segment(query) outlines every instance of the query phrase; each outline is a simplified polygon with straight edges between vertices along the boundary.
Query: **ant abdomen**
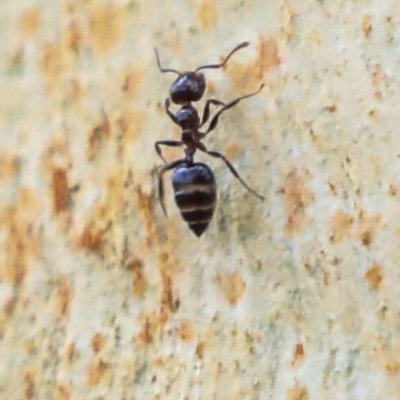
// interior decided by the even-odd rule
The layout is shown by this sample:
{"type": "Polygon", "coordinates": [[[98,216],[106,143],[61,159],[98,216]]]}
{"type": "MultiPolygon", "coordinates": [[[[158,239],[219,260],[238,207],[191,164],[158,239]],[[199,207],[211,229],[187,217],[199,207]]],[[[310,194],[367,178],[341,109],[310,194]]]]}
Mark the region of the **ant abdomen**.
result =
{"type": "Polygon", "coordinates": [[[200,163],[193,163],[193,164],[177,168],[172,175],[172,182],[174,193],[175,201],[180,211],[182,218],[188,223],[189,227],[198,237],[202,235],[207,228],[212,219],[217,199],[217,188],[215,178],[213,172],[206,164],[200,163]]]}

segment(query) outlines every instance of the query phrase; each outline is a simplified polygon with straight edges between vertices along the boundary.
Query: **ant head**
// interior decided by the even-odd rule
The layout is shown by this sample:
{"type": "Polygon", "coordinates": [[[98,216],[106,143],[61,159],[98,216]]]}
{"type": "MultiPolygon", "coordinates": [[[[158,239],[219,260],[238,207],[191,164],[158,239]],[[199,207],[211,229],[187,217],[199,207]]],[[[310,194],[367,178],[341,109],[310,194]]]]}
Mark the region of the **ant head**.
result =
{"type": "Polygon", "coordinates": [[[206,82],[204,74],[198,71],[205,69],[218,69],[224,66],[232,55],[240,49],[248,46],[249,42],[243,42],[236,46],[221,63],[203,65],[199,67],[194,71],[189,71],[182,73],[174,69],[168,68],[163,68],[161,65],[158,51],[155,47],[154,50],[158,68],[161,73],[166,73],[171,72],[176,74],[179,76],[172,85],[170,89],[170,95],[172,102],[178,105],[183,105],[199,101],[205,93],[206,86],[206,82]]]}
{"type": "Polygon", "coordinates": [[[172,102],[179,105],[199,101],[203,97],[206,87],[206,82],[204,74],[200,72],[192,71],[188,71],[183,73],[179,74],[178,78],[175,80],[170,89],[170,95],[172,102]]]}
{"type": "Polygon", "coordinates": [[[184,130],[197,130],[200,124],[200,121],[197,110],[190,104],[187,104],[177,111],[175,115],[178,125],[184,130]]]}

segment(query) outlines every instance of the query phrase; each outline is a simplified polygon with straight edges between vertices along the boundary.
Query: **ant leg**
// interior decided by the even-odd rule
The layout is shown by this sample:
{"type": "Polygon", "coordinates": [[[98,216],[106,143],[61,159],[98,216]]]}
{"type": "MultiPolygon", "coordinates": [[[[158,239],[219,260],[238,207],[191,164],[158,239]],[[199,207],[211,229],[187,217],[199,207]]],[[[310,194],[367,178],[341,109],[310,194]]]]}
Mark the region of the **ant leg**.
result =
{"type": "Polygon", "coordinates": [[[233,54],[242,48],[247,47],[249,44],[249,42],[243,42],[236,46],[221,63],[217,64],[204,65],[199,67],[195,70],[196,72],[202,69],[217,69],[223,67],[227,62],[233,54]]]}
{"type": "Polygon", "coordinates": [[[165,205],[164,196],[165,191],[164,189],[163,174],[168,171],[177,167],[180,165],[185,163],[185,161],[181,159],[182,160],[177,160],[172,162],[168,164],[162,168],[158,175],[158,186],[159,202],[166,217],[167,213],[165,205]]]}
{"type": "Polygon", "coordinates": [[[161,73],[172,72],[177,74],[180,75],[180,72],[176,70],[172,69],[164,68],[161,67],[161,65],[159,57],[158,49],[156,48],[154,48],[154,51],[156,58],[158,68],[161,73]]]}
{"type": "Polygon", "coordinates": [[[264,197],[256,192],[247,185],[243,179],[242,179],[237,171],[232,164],[228,161],[224,155],[220,153],[215,151],[211,151],[207,150],[207,149],[203,143],[198,143],[197,148],[198,146],[198,149],[213,157],[218,158],[223,160],[230,171],[242,184],[249,191],[254,195],[260,199],[262,200],[266,199],[264,197]]]}
{"type": "Polygon", "coordinates": [[[257,94],[262,90],[265,85],[261,84],[260,88],[256,91],[247,95],[245,95],[234,100],[227,104],[221,109],[216,113],[211,121],[209,126],[206,132],[205,131],[205,135],[216,128],[220,115],[225,111],[231,108],[237,104],[242,100],[253,96],[257,94]]]}
{"type": "Polygon", "coordinates": [[[204,108],[202,119],[199,127],[203,126],[208,120],[209,119],[210,111],[210,106],[211,104],[216,105],[225,106],[225,103],[216,99],[208,99],[204,108]]]}
{"type": "Polygon", "coordinates": [[[176,118],[176,117],[169,109],[170,105],[170,101],[168,97],[165,101],[164,105],[165,111],[170,118],[175,124],[179,125],[179,123],[176,118]]]}
{"type": "Polygon", "coordinates": [[[164,161],[165,164],[167,164],[167,162],[162,155],[162,152],[160,146],[162,145],[170,147],[179,147],[183,145],[184,144],[180,141],[172,140],[164,140],[162,141],[156,141],[155,144],[155,149],[160,158],[164,161]]]}

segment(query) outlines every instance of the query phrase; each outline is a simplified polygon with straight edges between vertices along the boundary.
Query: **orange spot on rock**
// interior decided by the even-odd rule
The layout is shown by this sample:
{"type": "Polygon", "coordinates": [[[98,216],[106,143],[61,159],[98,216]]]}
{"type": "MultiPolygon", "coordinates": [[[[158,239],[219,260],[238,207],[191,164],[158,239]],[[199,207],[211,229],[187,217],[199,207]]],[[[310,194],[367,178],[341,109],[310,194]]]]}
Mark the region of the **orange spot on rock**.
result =
{"type": "Polygon", "coordinates": [[[53,201],[53,211],[57,214],[68,209],[69,207],[70,197],[67,174],[66,170],[61,168],[54,168],[52,174],[52,179],[53,201]]]}
{"type": "Polygon", "coordinates": [[[331,220],[331,235],[330,239],[335,242],[341,241],[345,238],[350,236],[354,221],[354,218],[340,210],[337,210],[334,214],[331,220]]]}
{"type": "Polygon", "coordinates": [[[64,277],[59,278],[57,284],[58,284],[57,297],[58,313],[63,317],[68,316],[70,307],[70,302],[73,296],[73,292],[71,288],[70,283],[68,278],[64,276],[64,277]]]}
{"type": "Polygon", "coordinates": [[[111,167],[109,172],[105,179],[105,193],[103,197],[96,205],[94,211],[94,219],[98,225],[107,226],[114,218],[116,214],[120,212],[121,208],[126,204],[126,180],[123,172],[118,165],[116,165],[111,167]]]}
{"type": "Polygon", "coordinates": [[[35,396],[35,385],[36,375],[34,371],[30,370],[31,371],[26,371],[24,375],[24,399],[33,399],[35,396]]]}
{"type": "Polygon", "coordinates": [[[231,305],[236,305],[240,301],[243,296],[245,288],[245,283],[240,275],[236,272],[232,271],[227,272],[223,273],[217,275],[216,280],[217,285],[220,289],[226,301],[231,305]]]}
{"type": "Polygon", "coordinates": [[[71,81],[66,82],[65,89],[65,99],[72,103],[77,101],[82,98],[82,97],[84,93],[84,88],[79,80],[75,79],[69,80],[71,81]]]}
{"type": "Polygon", "coordinates": [[[171,314],[175,311],[175,304],[172,287],[172,280],[169,274],[164,271],[161,272],[162,284],[162,292],[160,306],[160,322],[165,323],[169,319],[171,314]]]}
{"type": "Polygon", "coordinates": [[[383,279],[384,276],[383,267],[377,264],[373,264],[367,271],[365,274],[365,278],[369,284],[370,288],[374,290],[378,290],[379,289],[383,279]]]}
{"type": "Polygon", "coordinates": [[[106,140],[108,140],[110,136],[110,126],[109,121],[106,114],[104,112],[99,123],[95,125],[95,127],[90,130],[88,136],[88,142],[87,157],[90,161],[98,156],[106,140]]]}
{"type": "Polygon", "coordinates": [[[204,346],[205,348],[204,342],[199,342],[196,347],[195,353],[196,355],[199,359],[203,359],[204,355],[204,346]]]}
{"type": "Polygon", "coordinates": [[[352,237],[359,239],[364,246],[369,247],[371,244],[377,232],[381,226],[381,219],[380,215],[369,215],[364,212],[364,210],[360,210],[357,215],[353,216],[340,210],[335,212],[331,220],[331,234],[330,238],[333,242],[337,242],[352,237]]]}
{"type": "Polygon", "coordinates": [[[337,111],[337,106],[334,104],[331,104],[327,105],[324,107],[328,112],[333,113],[337,111]]]}
{"type": "Polygon", "coordinates": [[[65,348],[62,354],[62,356],[61,360],[64,367],[66,368],[70,365],[71,365],[74,360],[74,359],[77,354],[76,345],[74,342],[70,342],[65,345],[65,348]]]}
{"type": "Polygon", "coordinates": [[[106,343],[106,338],[103,334],[99,333],[97,333],[92,337],[91,342],[91,346],[94,352],[97,353],[103,349],[106,343]]]}
{"type": "Polygon", "coordinates": [[[143,324],[142,329],[139,335],[139,338],[142,344],[148,344],[152,342],[153,338],[151,330],[151,325],[149,319],[145,319],[145,323],[143,324]]]}
{"type": "Polygon", "coordinates": [[[363,18],[362,23],[362,29],[364,33],[365,37],[369,37],[372,31],[372,21],[370,16],[369,15],[365,15],[363,18]]]}
{"type": "MultiPolygon", "coordinates": [[[[384,68],[379,64],[376,64],[373,69],[372,76],[372,83],[376,86],[380,85],[381,83],[387,79],[387,75],[384,68]]],[[[377,120],[377,118],[373,118],[377,116],[375,110],[371,110],[367,113],[372,119],[377,120]]],[[[378,91],[376,94],[377,98],[381,98],[381,95],[378,91]]]]}
{"type": "Polygon", "coordinates": [[[361,209],[358,213],[357,218],[357,224],[355,234],[361,241],[364,246],[369,247],[376,235],[377,231],[381,228],[382,224],[381,217],[379,214],[373,215],[368,215],[365,211],[361,209]]]}
{"type": "Polygon", "coordinates": [[[208,29],[213,26],[214,26],[217,20],[217,10],[216,3],[211,0],[203,0],[199,5],[197,9],[196,18],[197,23],[200,29],[204,30],[208,29]]]}
{"type": "Polygon", "coordinates": [[[41,51],[39,63],[42,74],[47,90],[52,91],[58,87],[61,78],[64,70],[63,66],[62,51],[60,44],[61,43],[51,42],[50,41],[43,44],[41,51]]]}
{"type": "Polygon", "coordinates": [[[16,155],[3,152],[1,153],[0,154],[0,181],[6,181],[12,179],[18,172],[20,168],[20,161],[18,157],[16,155]]]}
{"type": "Polygon", "coordinates": [[[195,330],[192,324],[189,320],[182,320],[177,330],[177,333],[178,339],[184,342],[191,341],[195,336],[195,330]]]}
{"type": "Polygon", "coordinates": [[[137,297],[143,295],[145,290],[146,282],[143,263],[140,259],[136,258],[129,261],[128,260],[127,266],[126,268],[132,272],[133,276],[133,280],[132,289],[133,295],[137,297]]]}
{"type": "Polygon", "coordinates": [[[71,396],[71,388],[64,384],[59,384],[57,387],[56,396],[56,400],[70,400],[71,396]]]}
{"type": "Polygon", "coordinates": [[[79,26],[75,24],[71,24],[67,29],[65,33],[65,37],[67,48],[75,52],[79,52],[83,44],[83,39],[82,32],[79,26]]]}
{"type": "Polygon", "coordinates": [[[129,143],[137,137],[141,131],[142,122],[142,118],[141,113],[135,110],[129,110],[122,115],[117,121],[117,126],[119,127],[122,134],[122,139],[128,143],[129,143]]]}
{"type": "Polygon", "coordinates": [[[362,231],[360,234],[360,239],[364,246],[369,247],[372,241],[372,233],[369,231],[362,231]]]}
{"type": "Polygon", "coordinates": [[[297,343],[295,347],[295,349],[293,357],[291,364],[294,367],[298,366],[303,360],[304,358],[304,348],[302,343],[297,343]]]}
{"type": "Polygon", "coordinates": [[[110,365],[101,359],[96,359],[89,367],[86,374],[86,381],[88,386],[92,387],[98,385],[110,365]]]}
{"type": "Polygon", "coordinates": [[[309,398],[308,392],[306,388],[304,387],[294,386],[296,387],[289,388],[286,394],[286,400],[308,400],[309,398]]]}
{"type": "Polygon", "coordinates": [[[230,160],[232,160],[237,157],[241,150],[241,146],[240,145],[237,141],[232,140],[228,142],[228,143],[225,147],[224,155],[230,160]]]}
{"type": "Polygon", "coordinates": [[[313,192],[306,187],[305,184],[306,177],[300,175],[298,169],[293,169],[285,178],[283,183],[280,188],[280,193],[284,194],[284,205],[286,210],[287,216],[286,229],[288,233],[292,233],[299,232],[308,218],[306,210],[313,199],[313,192]]]}
{"type": "MultiPolygon", "coordinates": [[[[153,219],[154,209],[153,199],[149,194],[144,193],[140,185],[136,186],[137,204],[138,210],[142,216],[144,221],[145,228],[147,241],[152,244],[157,242],[157,233],[155,228],[153,219]]],[[[159,260],[162,261],[162,259],[159,260]]]]}
{"type": "Polygon", "coordinates": [[[89,7],[90,19],[90,32],[93,46],[96,51],[103,54],[109,52],[116,43],[124,30],[126,19],[126,7],[117,5],[110,2],[103,5],[95,3],[89,7]]]}
{"type": "Polygon", "coordinates": [[[31,37],[32,36],[36,33],[39,26],[40,20],[40,16],[37,7],[32,7],[28,9],[20,16],[18,23],[19,29],[22,34],[27,37],[31,37]]]}
{"type": "Polygon", "coordinates": [[[298,14],[293,7],[291,3],[286,0],[282,1],[282,9],[281,20],[282,18],[281,27],[282,25],[281,31],[283,38],[287,41],[288,41],[294,36],[295,32],[295,20],[298,15],[298,14]]]}
{"type": "Polygon", "coordinates": [[[101,255],[103,251],[104,246],[104,242],[102,233],[94,229],[86,227],[83,232],[80,238],[79,243],[80,247],[91,252],[101,255]]]}
{"type": "Polygon", "coordinates": [[[369,343],[374,343],[373,350],[375,350],[371,353],[372,359],[378,368],[386,373],[393,374],[393,376],[398,376],[400,369],[400,361],[399,357],[400,351],[400,346],[397,340],[393,339],[390,343],[386,343],[386,340],[380,335],[377,337],[373,337],[369,343]]]}
{"type": "Polygon", "coordinates": [[[263,72],[267,71],[275,67],[280,64],[279,48],[277,42],[274,38],[269,38],[264,40],[260,43],[259,58],[259,63],[263,72]]]}
{"type": "Polygon", "coordinates": [[[129,99],[137,93],[138,89],[142,82],[143,78],[142,73],[138,70],[134,70],[124,73],[123,78],[123,80],[122,89],[129,99]]]}
{"type": "Polygon", "coordinates": [[[29,262],[32,258],[39,255],[41,247],[39,230],[35,223],[37,219],[38,204],[36,194],[28,188],[22,187],[17,191],[16,199],[13,206],[7,207],[0,209],[0,228],[3,232],[3,244],[5,247],[5,262],[0,263],[0,281],[11,282],[18,285],[22,283],[25,277],[29,262]]]}
{"type": "Polygon", "coordinates": [[[395,186],[392,184],[390,184],[388,188],[388,192],[390,196],[395,196],[397,194],[397,190],[395,186]]]}
{"type": "Polygon", "coordinates": [[[142,316],[142,327],[138,337],[140,345],[146,346],[153,342],[153,338],[158,326],[159,318],[152,315],[146,315],[142,316]]]}
{"type": "Polygon", "coordinates": [[[4,315],[8,317],[12,315],[15,309],[17,302],[17,298],[14,296],[10,296],[12,297],[8,297],[4,302],[4,306],[3,311],[4,311],[4,315]]]}
{"type": "Polygon", "coordinates": [[[28,340],[28,339],[23,342],[23,349],[26,354],[27,355],[32,356],[38,349],[36,344],[34,340],[28,340]]]}
{"type": "MultiPolygon", "coordinates": [[[[241,94],[246,94],[254,91],[259,88],[260,84],[260,79],[262,78],[263,74],[262,70],[263,68],[260,56],[247,63],[241,63],[237,62],[238,57],[233,56],[226,65],[226,72],[229,76],[230,82],[234,90],[241,94]]],[[[239,52],[245,52],[250,50],[244,48],[243,50],[239,50],[239,52]]]]}

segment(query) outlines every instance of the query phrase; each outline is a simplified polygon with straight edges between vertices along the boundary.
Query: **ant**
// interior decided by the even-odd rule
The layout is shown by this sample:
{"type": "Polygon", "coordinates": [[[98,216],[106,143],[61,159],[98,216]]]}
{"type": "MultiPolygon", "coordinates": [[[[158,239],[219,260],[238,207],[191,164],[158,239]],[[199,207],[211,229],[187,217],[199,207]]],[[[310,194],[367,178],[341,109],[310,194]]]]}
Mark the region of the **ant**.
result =
{"type": "Polygon", "coordinates": [[[180,211],[182,217],[188,224],[190,229],[199,237],[205,232],[213,216],[217,198],[217,188],[214,175],[210,167],[203,163],[194,163],[194,153],[199,150],[213,157],[222,159],[231,172],[247,190],[257,197],[263,200],[265,198],[248,186],[224,155],[216,151],[209,151],[201,141],[213,130],[217,127],[219,119],[222,113],[236,105],[242,100],[258,94],[263,88],[264,84],[255,92],[240,97],[228,103],[215,99],[206,100],[201,120],[198,111],[191,103],[199,101],[203,97],[206,87],[206,82],[204,74],[198,71],[205,69],[218,69],[224,66],[232,55],[239,50],[248,46],[249,42],[243,42],[236,46],[221,63],[205,65],[199,67],[193,71],[180,72],[174,69],[162,68],[157,48],[154,49],[158,68],[161,73],[173,72],[179,76],[173,83],[169,92],[171,97],[165,100],[165,111],[172,121],[182,129],[181,140],[164,140],[155,142],[155,150],[166,165],[160,170],[158,178],[158,187],[159,199],[163,212],[167,215],[165,204],[163,176],[166,171],[174,170],[172,177],[175,201],[180,211]],[[169,163],[164,159],[160,146],[178,147],[184,146],[184,158],[169,163]],[[210,105],[223,106],[213,117],[205,132],[198,130],[210,119],[210,105]],[[170,102],[182,106],[175,114],[170,111],[170,102]]]}

